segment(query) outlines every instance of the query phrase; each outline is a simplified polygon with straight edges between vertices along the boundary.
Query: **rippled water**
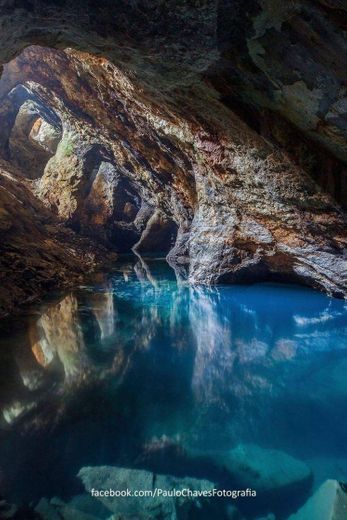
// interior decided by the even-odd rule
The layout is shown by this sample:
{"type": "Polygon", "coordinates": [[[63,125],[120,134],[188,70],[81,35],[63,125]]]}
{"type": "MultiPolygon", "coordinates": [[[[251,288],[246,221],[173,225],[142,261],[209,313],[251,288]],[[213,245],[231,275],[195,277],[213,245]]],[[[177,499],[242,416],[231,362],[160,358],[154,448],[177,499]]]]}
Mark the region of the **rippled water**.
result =
{"type": "Polygon", "coordinates": [[[66,499],[83,491],[76,475],[80,467],[100,464],[152,469],[161,473],[216,479],[208,463],[193,458],[214,452],[223,453],[242,445],[254,445],[263,449],[275,449],[307,463],[313,474],[312,488],[299,489],[287,497],[284,505],[273,502],[240,505],[248,519],[273,511],[280,518],[286,518],[306,501],[311,492],[328,478],[347,480],[347,304],[306,288],[268,284],[206,288],[190,287],[177,281],[174,273],[163,260],[134,258],[122,261],[111,275],[99,275],[93,284],[63,295],[58,295],[42,307],[33,309],[19,321],[8,324],[1,332],[0,383],[1,426],[0,465],[0,493],[12,502],[36,502],[42,497],[58,496],[66,499]]]}

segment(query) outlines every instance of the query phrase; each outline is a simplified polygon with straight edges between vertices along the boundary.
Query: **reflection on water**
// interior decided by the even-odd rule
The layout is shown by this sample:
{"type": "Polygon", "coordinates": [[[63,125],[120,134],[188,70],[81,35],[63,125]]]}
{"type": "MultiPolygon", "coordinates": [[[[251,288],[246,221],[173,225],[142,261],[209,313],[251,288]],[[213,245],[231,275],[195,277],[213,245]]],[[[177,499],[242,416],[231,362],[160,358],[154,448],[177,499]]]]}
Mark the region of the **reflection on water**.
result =
{"type": "Polygon", "coordinates": [[[37,360],[43,367],[47,367],[56,360],[59,360],[63,367],[67,383],[71,380],[84,375],[88,365],[86,357],[86,348],[84,339],[78,314],[78,303],[75,296],[69,294],[58,303],[47,310],[32,327],[31,337],[33,341],[31,345],[32,350],[37,360]]]}
{"type": "MultiPolygon", "coordinates": [[[[232,286],[209,289],[189,287],[176,281],[175,274],[164,261],[135,257],[120,263],[113,274],[97,276],[92,284],[60,297],[23,321],[7,328],[1,335],[1,398],[0,492],[15,502],[36,502],[43,496],[71,496],[81,491],[75,477],[81,467],[101,464],[153,469],[160,463],[160,472],[177,473],[178,466],[183,476],[213,478],[207,466],[192,464],[195,454],[205,454],[211,460],[242,446],[257,446],[264,450],[273,449],[306,462],[313,472],[315,488],[328,478],[347,478],[347,340],[347,304],[304,288],[276,285],[232,286]]],[[[285,518],[301,504],[293,502],[286,512],[272,506],[279,518],[285,518]]],[[[243,511],[247,518],[256,518],[258,510],[243,511]]]]}
{"type": "MultiPolygon", "coordinates": [[[[89,295],[89,304],[97,322],[100,330],[100,340],[102,341],[111,337],[115,334],[116,309],[114,305],[112,282],[105,280],[103,288],[103,292],[95,293],[89,295]]],[[[103,282],[101,274],[99,275],[99,282],[103,282]]]]}

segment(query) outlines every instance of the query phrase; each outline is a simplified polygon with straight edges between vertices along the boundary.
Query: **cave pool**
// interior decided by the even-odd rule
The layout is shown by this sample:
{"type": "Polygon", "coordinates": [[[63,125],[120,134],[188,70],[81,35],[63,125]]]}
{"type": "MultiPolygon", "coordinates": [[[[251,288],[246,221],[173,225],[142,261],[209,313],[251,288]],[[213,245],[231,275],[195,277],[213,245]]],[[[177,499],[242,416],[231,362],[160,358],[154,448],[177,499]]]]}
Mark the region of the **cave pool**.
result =
{"type": "MultiPolygon", "coordinates": [[[[221,454],[245,446],[257,450],[274,450],[308,465],[311,481],[289,493],[285,499],[276,500],[276,490],[264,500],[234,502],[246,519],[266,518],[287,519],[328,479],[347,480],[347,303],[305,287],[266,283],[250,285],[207,287],[192,287],[176,277],[175,272],[164,260],[155,255],[144,258],[134,256],[121,259],[110,274],[97,274],[89,284],[61,294],[54,294],[40,305],[31,306],[19,318],[7,322],[0,332],[0,493],[7,501],[18,504],[35,504],[43,497],[57,497],[67,501],[85,491],[76,476],[81,467],[103,465],[153,470],[160,473],[209,479],[216,478],[203,456],[213,453],[221,454]]],[[[232,515],[226,504],[225,519],[232,515]]],[[[202,509],[199,518],[208,518],[202,509]]]]}

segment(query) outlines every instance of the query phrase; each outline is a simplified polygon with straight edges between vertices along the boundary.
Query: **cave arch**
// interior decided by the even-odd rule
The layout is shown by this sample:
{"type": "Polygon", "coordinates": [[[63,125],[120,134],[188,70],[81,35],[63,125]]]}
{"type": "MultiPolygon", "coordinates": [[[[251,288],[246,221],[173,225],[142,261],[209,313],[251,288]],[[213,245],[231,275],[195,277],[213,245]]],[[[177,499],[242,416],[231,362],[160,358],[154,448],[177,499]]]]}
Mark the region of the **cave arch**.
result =
{"type": "Polygon", "coordinates": [[[67,224],[76,232],[98,240],[107,247],[120,253],[129,252],[133,246],[139,239],[140,233],[135,221],[141,205],[141,197],[135,185],[114,162],[111,154],[101,145],[87,146],[84,151],[78,150],[82,155],[80,163],[81,170],[80,175],[80,183],[74,187],[74,195],[76,202],[74,212],[67,218],[67,224]]]}
{"type": "Polygon", "coordinates": [[[148,253],[155,252],[168,254],[174,246],[177,237],[178,227],[176,223],[158,210],[152,212],[152,214],[148,220],[139,240],[134,246],[133,249],[136,253],[148,253]]]}
{"type": "MultiPolygon", "coordinates": [[[[24,104],[29,102],[31,103],[33,118],[36,113],[36,116],[41,118],[60,132],[62,131],[62,124],[60,118],[55,111],[45,104],[36,93],[34,93],[28,86],[21,84],[16,85],[16,86],[0,99],[0,120],[2,127],[0,135],[0,148],[1,152],[5,157],[9,157],[9,138],[16,121],[16,119],[21,108],[24,104]]],[[[1,86],[2,81],[1,79],[0,84],[1,86]]]]}
{"type": "Polygon", "coordinates": [[[59,127],[53,126],[40,116],[42,112],[33,101],[27,100],[20,108],[8,139],[9,160],[16,164],[27,178],[32,179],[37,179],[43,176],[45,167],[49,160],[55,153],[62,134],[59,127]]]}
{"type": "Polygon", "coordinates": [[[2,157],[18,166],[23,175],[30,179],[36,179],[42,176],[47,162],[54,154],[62,134],[62,127],[60,119],[54,111],[43,103],[37,95],[24,85],[18,85],[4,98],[0,107],[0,124],[2,128],[0,139],[0,150],[2,157]]]}
{"type": "MultiPolygon", "coordinates": [[[[216,19],[208,16],[200,27],[194,23],[202,20],[198,5],[193,7],[198,17],[189,17],[190,31],[177,32],[182,13],[174,20],[166,9],[160,13],[145,8],[146,2],[121,2],[112,10],[111,3],[103,0],[101,9],[90,6],[87,18],[79,1],[72,10],[66,3],[64,12],[72,15],[65,22],[67,30],[57,33],[58,7],[51,3],[47,17],[39,2],[26,2],[28,17],[21,34],[13,37],[13,53],[31,43],[47,46],[39,51],[43,58],[36,69],[26,64],[39,48],[28,47],[16,64],[6,65],[4,84],[0,86],[0,96],[22,82],[32,88],[37,78],[36,93],[46,102],[50,94],[57,108],[64,99],[65,120],[95,145],[96,140],[111,146],[114,163],[136,186],[144,202],[177,224],[180,230],[171,258],[182,257],[190,272],[190,281],[202,283],[217,280],[210,274],[222,265],[228,266],[232,280],[235,269],[235,258],[244,258],[249,247],[255,248],[257,256],[272,255],[275,261],[283,254],[304,280],[332,294],[346,292],[344,243],[346,233],[343,213],[335,201],[320,189],[304,169],[286,154],[287,142],[282,150],[276,143],[254,131],[242,114],[238,115],[223,102],[229,93],[230,70],[225,68],[219,51],[223,51],[213,37],[216,19]],[[251,236],[242,222],[245,215],[267,231],[259,236],[251,236]],[[155,23],[168,13],[167,32],[159,37],[155,23]],[[206,41],[210,44],[204,63],[199,62],[206,41]],[[186,52],[176,52],[177,36],[186,52]],[[75,75],[59,73],[70,70],[66,66],[71,65],[75,75]],[[50,54],[48,47],[66,50],[50,54]],[[105,23],[105,12],[115,24],[105,23]],[[131,38],[128,33],[130,19],[133,25],[131,38]]],[[[77,142],[76,154],[67,151],[65,165],[74,158],[80,161],[77,175],[69,175],[69,193],[65,200],[62,192],[51,193],[50,183],[39,195],[66,222],[72,223],[83,204],[78,200],[80,187],[86,198],[97,176],[96,167],[85,170],[82,149],[77,142]],[[78,174],[88,171],[82,181],[78,174]]],[[[239,73],[240,93],[254,94],[258,86],[270,105],[274,98],[270,83],[264,84],[264,73],[253,63],[252,70],[238,68],[238,64],[231,63],[239,73]]],[[[330,130],[341,120],[335,115],[344,108],[340,101],[331,100],[332,112],[326,122],[326,130],[314,138],[323,140],[326,147],[335,146],[336,157],[342,158],[344,151],[340,141],[330,142],[330,130]]],[[[283,96],[288,105],[288,118],[292,117],[291,109],[299,117],[297,99],[310,93],[304,78],[299,85],[284,82],[283,96]]],[[[244,38],[253,21],[248,15],[243,19],[245,34],[237,33],[237,38],[244,38]]],[[[54,181],[53,162],[50,169],[50,181],[54,181]]],[[[319,119],[322,115],[316,112],[308,114],[319,119]]],[[[5,2],[10,13],[13,6],[5,2]]],[[[331,101],[324,100],[327,110],[331,101]]]]}

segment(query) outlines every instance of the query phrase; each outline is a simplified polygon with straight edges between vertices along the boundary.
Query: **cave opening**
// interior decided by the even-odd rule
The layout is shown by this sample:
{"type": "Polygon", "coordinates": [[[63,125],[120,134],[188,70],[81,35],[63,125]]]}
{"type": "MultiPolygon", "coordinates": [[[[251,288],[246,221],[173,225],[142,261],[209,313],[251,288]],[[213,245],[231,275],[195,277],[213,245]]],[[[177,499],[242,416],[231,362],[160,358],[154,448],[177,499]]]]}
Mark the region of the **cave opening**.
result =
{"type": "MultiPolygon", "coordinates": [[[[172,217],[162,213],[159,218],[154,192],[155,186],[146,187],[134,172],[133,158],[140,164],[149,164],[143,150],[131,149],[127,140],[123,140],[122,129],[111,137],[93,129],[97,123],[102,124],[102,116],[88,107],[81,109],[81,96],[86,93],[91,102],[95,93],[89,77],[77,69],[85,67],[84,56],[71,58],[63,51],[34,46],[26,49],[14,60],[6,65],[0,83],[0,122],[4,130],[1,135],[1,159],[11,166],[19,176],[33,182],[26,185],[41,202],[68,227],[78,234],[89,238],[118,253],[128,253],[135,249],[139,252],[152,250],[168,253],[174,244],[177,226],[172,217]],[[61,76],[62,68],[66,73],[66,78],[61,76]]],[[[129,132],[134,128],[125,114],[118,113],[116,104],[107,117],[118,118],[129,132]]],[[[102,100],[98,99],[96,109],[103,109],[102,100]]],[[[152,147],[151,142],[144,136],[144,143],[152,147]]]]}
{"type": "Polygon", "coordinates": [[[45,117],[44,112],[47,112],[47,108],[39,105],[31,99],[22,104],[19,109],[8,139],[8,144],[9,160],[15,164],[26,178],[33,180],[43,177],[45,167],[50,158],[54,156],[58,145],[62,135],[60,124],[51,125],[45,117]]]}
{"type": "Polygon", "coordinates": [[[60,117],[36,95],[30,88],[22,84],[19,84],[3,95],[1,99],[0,113],[2,129],[0,143],[1,157],[16,165],[25,177],[32,180],[41,177],[48,161],[55,153],[62,134],[62,127],[60,117]]]}

